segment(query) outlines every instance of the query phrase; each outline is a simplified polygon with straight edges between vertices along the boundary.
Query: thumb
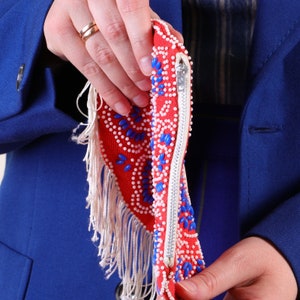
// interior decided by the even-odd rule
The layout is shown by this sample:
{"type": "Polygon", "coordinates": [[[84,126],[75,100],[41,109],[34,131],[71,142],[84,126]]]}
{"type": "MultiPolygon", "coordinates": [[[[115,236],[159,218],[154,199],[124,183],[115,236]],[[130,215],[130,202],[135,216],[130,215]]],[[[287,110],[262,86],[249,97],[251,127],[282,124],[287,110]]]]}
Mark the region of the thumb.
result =
{"type": "Polygon", "coordinates": [[[182,281],[176,285],[176,294],[178,298],[188,300],[204,300],[213,298],[219,295],[233,287],[241,286],[251,282],[256,277],[263,273],[263,269],[259,267],[259,264],[255,263],[250,268],[249,265],[250,260],[253,264],[257,259],[257,255],[249,245],[250,239],[245,239],[223,253],[215,262],[205,269],[202,272],[187,280],[182,281]]]}

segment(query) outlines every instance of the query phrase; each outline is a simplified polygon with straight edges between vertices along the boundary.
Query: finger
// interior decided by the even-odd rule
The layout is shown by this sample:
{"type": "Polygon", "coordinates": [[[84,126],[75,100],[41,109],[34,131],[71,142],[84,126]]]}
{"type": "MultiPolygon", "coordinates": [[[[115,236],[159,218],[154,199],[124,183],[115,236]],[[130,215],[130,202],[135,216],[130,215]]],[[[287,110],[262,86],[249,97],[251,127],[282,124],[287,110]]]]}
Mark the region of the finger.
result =
{"type": "MultiPolygon", "coordinates": [[[[115,53],[101,33],[101,26],[100,31],[93,35],[85,42],[85,46],[91,58],[112,83],[114,85],[119,89],[124,96],[132,101],[135,105],[143,107],[147,105],[149,101],[148,93],[142,92],[129,77],[117,58],[115,53]]],[[[75,29],[76,27],[79,32],[83,25],[88,23],[95,19],[87,5],[83,5],[80,11],[80,15],[78,15],[78,9],[69,11],[72,19],[75,29]],[[84,19],[86,23],[82,23],[84,19]],[[89,22],[86,22],[89,18],[89,22]]],[[[107,79],[101,83],[102,87],[97,90],[109,105],[113,106],[115,101],[111,95],[111,90],[115,94],[114,88],[111,85],[107,86],[107,79]],[[104,91],[103,84],[105,82],[105,89],[104,91]]],[[[137,80],[141,88],[148,91],[150,88],[150,83],[149,79],[146,81],[143,74],[139,70],[138,65],[134,70],[134,74],[140,73],[140,77],[137,76],[133,79],[137,80]]],[[[101,3],[101,6],[111,8],[108,3],[101,3]]],[[[118,50],[124,50],[123,46],[119,45],[118,50]]],[[[130,57],[130,53],[125,53],[124,56],[130,57]]],[[[106,9],[99,9],[99,6],[97,11],[106,11],[106,9]]],[[[103,81],[103,76],[100,77],[103,81]]],[[[113,1],[109,1],[110,4],[113,1]]]]}
{"type": "Polygon", "coordinates": [[[144,75],[141,71],[139,66],[135,58],[127,32],[125,25],[122,19],[115,2],[110,0],[104,0],[99,3],[99,1],[89,0],[89,6],[90,10],[94,17],[104,38],[128,76],[140,89],[146,91],[150,91],[151,85],[149,78],[144,75]]]}
{"type": "Polygon", "coordinates": [[[130,40],[134,55],[141,69],[145,75],[150,75],[152,71],[151,64],[152,57],[151,56],[151,52],[153,44],[151,19],[150,15],[151,11],[149,5],[149,0],[116,0],[117,5],[124,23],[130,40]]]}
{"type": "Polygon", "coordinates": [[[248,285],[253,279],[260,276],[264,271],[261,265],[258,261],[257,254],[249,244],[249,241],[244,240],[228,250],[210,266],[205,269],[199,274],[188,280],[183,281],[177,285],[176,292],[180,298],[191,300],[201,300],[214,298],[233,287],[248,285]],[[250,261],[252,265],[250,268],[250,261]]]}
{"type": "MultiPolygon", "coordinates": [[[[149,96],[147,92],[140,90],[143,89],[148,91],[150,87],[150,83],[149,78],[147,81],[143,78],[135,84],[129,77],[128,75],[120,64],[115,55],[115,54],[109,46],[105,41],[100,32],[90,38],[86,42],[86,48],[93,60],[101,69],[114,85],[130,100],[135,104],[139,106],[143,107],[147,105],[149,101],[149,96]]],[[[99,90],[99,91],[107,103],[107,95],[99,90]]]]}
{"type": "MultiPolygon", "coordinates": [[[[53,3],[51,9],[48,14],[47,19],[50,20],[44,23],[47,28],[45,31],[45,35],[48,42],[48,47],[52,52],[62,54],[86,77],[103,97],[105,97],[105,101],[116,111],[124,116],[129,113],[131,106],[126,97],[122,93],[108,78],[88,53],[83,42],[79,36],[77,29],[75,29],[69,16],[69,12],[59,5],[59,1],[53,3]]],[[[87,21],[82,18],[78,20],[78,24],[83,23],[76,26],[83,26],[91,21],[87,21]]],[[[87,20],[90,17],[86,17],[87,20]]]]}

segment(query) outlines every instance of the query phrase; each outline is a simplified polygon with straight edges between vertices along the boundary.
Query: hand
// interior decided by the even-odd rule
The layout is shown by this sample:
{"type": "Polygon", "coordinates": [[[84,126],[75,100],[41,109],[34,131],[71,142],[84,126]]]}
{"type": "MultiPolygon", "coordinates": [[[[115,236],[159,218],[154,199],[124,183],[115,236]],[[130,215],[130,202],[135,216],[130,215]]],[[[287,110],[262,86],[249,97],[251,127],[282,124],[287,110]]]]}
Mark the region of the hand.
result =
{"type": "Polygon", "coordinates": [[[150,8],[148,0],[103,0],[99,1],[93,0],[55,0],[49,11],[44,24],[44,32],[48,49],[60,58],[70,61],[92,84],[105,100],[114,110],[123,115],[127,115],[132,107],[128,99],[137,106],[146,106],[149,101],[148,91],[152,87],[149,78],[151,70],[152,31],[151,17],[157,17],[150,8]],[[94,20],[100,30],[84,42],[78,34],[82,28],[94,20]]]}
{"type": "Polygon", "coordinates": [[[211,299],[227,291],[224,300],[244,300],[248,299],[275,300],[295,300],[297,296],[297,284],[293,273],[289,265],[282,255],[268,242],[258,237],[250,237],[238,243],[227,251],[210,266],[192,278],[179,283],[176,288],[177,297],[186,300],[204,300],[211,299]]]}

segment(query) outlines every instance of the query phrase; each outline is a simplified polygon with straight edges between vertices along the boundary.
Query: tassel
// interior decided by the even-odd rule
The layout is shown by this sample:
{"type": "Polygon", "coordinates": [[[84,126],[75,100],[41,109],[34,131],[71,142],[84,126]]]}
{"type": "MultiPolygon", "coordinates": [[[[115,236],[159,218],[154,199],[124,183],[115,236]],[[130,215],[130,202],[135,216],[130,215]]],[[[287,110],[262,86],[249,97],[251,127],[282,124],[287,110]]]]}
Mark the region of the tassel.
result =
{"type": "Polygon", "coordinates": [[[87,207],[90,211],[90,219],[89,230],[93,230],[92,242],[98,243],[98,254],[100,258],[100,266],[105,269],[105,273],[107,280],[117,269],[119,277],[122,279],[123,288],[121,297],[130,298],[134,295],[136,299],[155,299],[155,283],[150,272],[152,264],[153,244],[153,236],[128,208],[118,187],[117,180],[111,169],[107,167],[103,159],[100,149],[100,136],[98,124],[98,112],[103,103],[101,97],[99,98],[95,89],[88,82],[78,97],[77,101],[88,88],[89,90],[87,103],[88,111],[88,119],[87,124],[81,123],[74,131],[73,139],[79,144],[87,145],[87,150],[84,159],[86,164],[87,178],[89,189],[87,199],[87,207]],[[82,125],[86,128],[76,137],[76,133],[82,125]]]}

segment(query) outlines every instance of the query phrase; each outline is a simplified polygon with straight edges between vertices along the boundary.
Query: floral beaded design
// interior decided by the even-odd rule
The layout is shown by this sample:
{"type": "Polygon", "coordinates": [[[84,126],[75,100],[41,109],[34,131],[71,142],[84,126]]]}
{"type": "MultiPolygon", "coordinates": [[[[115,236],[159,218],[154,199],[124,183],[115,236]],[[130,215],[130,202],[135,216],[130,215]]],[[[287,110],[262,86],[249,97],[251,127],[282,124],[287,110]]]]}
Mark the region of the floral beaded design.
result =
{"type": "MultiPolygon", "coordinates": [[[[153,22],[154,34],[154,42],[152,66],[153,70],[151,78],[152,88],[150,93],[151,103],[145,108],[133,107],[129,116],[122,116],[116,113],[104,103],[98,111],[98,126],[100,149],[103,160],[114,179],[118,189],[116,201],[120,200],[126,204],[122,208],[122,213],[126,213],[128,221],[135,225],[137,221],[142,226],[130,225],[129,229],[138,228],[139,233],[135,237],[135,233],[128,234],[129,238],[134,237],[139,243],[143,243],[144,232],[149,233],[154,243],[150,245],[140,245],[140,249],[148,247],[151,251],[156,292],[165,299],[174,299],[176,282],[189,278],[204,268],[203,256],[197,234],[193,210],[189,197],[184,166],[184,159],[191,128],[191,62],[187,52],[182,44],[170,32],[168,27],[164,22],[156,20],[153,22]],[[128,216],[128,214],[134,214],[134,219],[128,216]]],[[[143,261],[137,263],[138,266],[145,265],[143,261]]],[[[124,245],[124,241],[117,240],[120,244],[124,245]]],[[[127,276],[131,279],[131,270],[127,276]]],[[[112,209],[111,214],[118,214],[112,209]]],[[[121,252],[120,257],[127,255],[121,252]]],[[[123,239],[118,232],[118,238],[123,239]]]]}
{"type": "Polygon", "coordinates": [[[146,216],[152,216],[152,205],[153,199],[152,195],[151,158],[151,152],[150,143],[152,134],[151,125],[151,112],[149,109],[134,107],[128,117],[122,116],[116,113],[108,106],[105,103],[98,113],[99,117],[99,131],[101,144],[100,145],[102,154],[107,165],[114,174],[123,197],[129,208],[140,220],[143,224],[147,225],[147,229],[151,232],[153,224],[153,219],[146,216]]]}
{"type": "Polygon", "coordinates": [[[153,108],[153,137],[154,143],[152,152],[153,156],[152,171],[154,189],[153,196],[154,200],[153,209],[155,217],[153,263],[156,276],[157,293],[167,299],[174,299],[175,291],[175,283],[190,277],[204,268],[204,261],[196,230],[194,213],[188,193],[184,164],[184,158],[191,126],[191,62],[185,47],[170,32],[168,27],[164,23],[158,22],[154,24],[155,31],[152,67],[153,67],[151,96],[153,108]]]}

